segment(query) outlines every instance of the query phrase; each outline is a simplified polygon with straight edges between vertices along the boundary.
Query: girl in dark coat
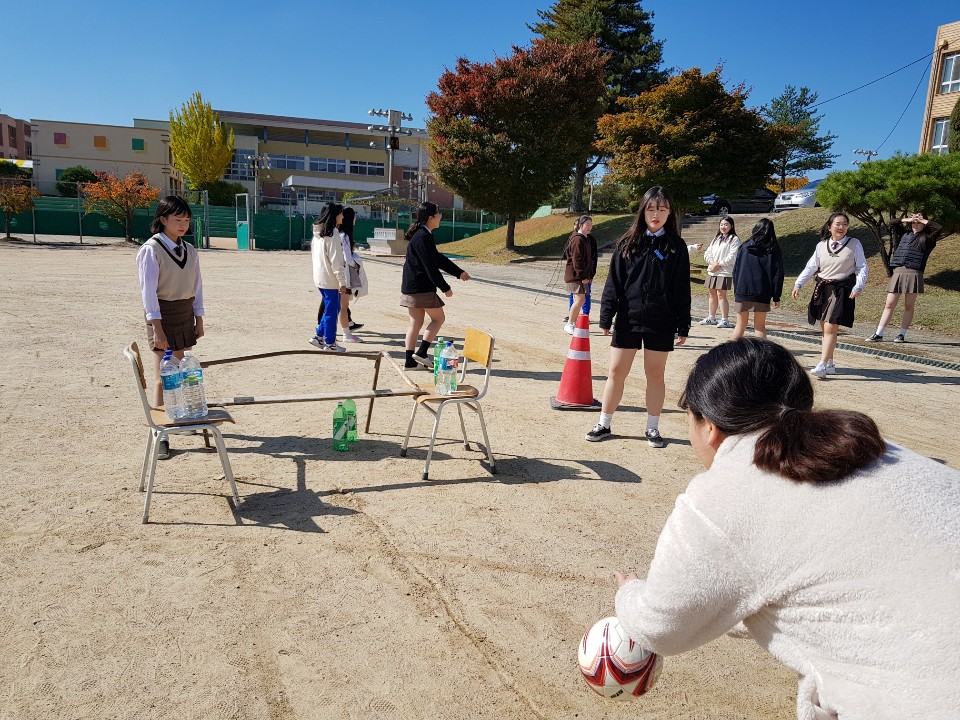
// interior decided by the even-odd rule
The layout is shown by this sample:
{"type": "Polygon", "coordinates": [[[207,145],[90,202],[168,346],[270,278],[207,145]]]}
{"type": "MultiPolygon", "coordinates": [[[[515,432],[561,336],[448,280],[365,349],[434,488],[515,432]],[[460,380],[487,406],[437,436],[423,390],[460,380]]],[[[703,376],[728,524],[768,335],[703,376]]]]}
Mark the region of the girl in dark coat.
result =
{"type": "Polygon", "coordinates": [[[732,339],[736,340],[744,336],[748,322],[750,310],[754,311],[754,331],[758,337],[766,338],[766,316],[772,306],[779,309],[784,277],[782,254],[775,233],[773,223],[768,219],[762,218],[755,224],[751,237],[739,247],[733,271],[733,280],[737,319],[732,339]]]}
{"type": "Polygon", "coordinates": [[[668,356],[675,346],[685,344],[689,332],[691,302],[689,253],[679,234],[679,224],[672,200],[665,188],[654,186],[643,197],[633,225],[616,243],[601,301],[600,326],[606,336],[612,334],[609,375],[605,385],[600,420],[586,436],[587,441],[599,441],[610,437],[612,416],[622,398],[625,380],[638,350],[642,348],[646,388],[647,422],[645,436],[652,448],[665,446],[658,427],[665,396],[665,368],[668,356]]]}
{"type": "Polygon", "coordinates": [[[428,355],[430,344],[436,337],[445,319],[443,308],[444,304],[437,294],[438,288],[447,297],[452,297],[453,291],[442,275],[441,270],[464,281],[470,280],[470,275],[437,250],[433,232],[441,223],[441,211],[433,202],[422,202],[418,209],[416,220],[408,230],[405,236],[409,242],[402,273],[401,296],[400,306],[407,308],[410,320],[405,342],[405,368],[411,368],[421,365],[430,369],[434,365],[428,355]],[[414,351],[426,315],[430,318],[419,347],[414,351]]]}
{"type": "Polygon", "coordinates": [[[590,309],[584,305],[590,294],[592,282],[596,273],[598,252],[596,239],[590,234],[593,226],[592,217],[582,214],[575,223],[575,230],[568,240],[564,252],[565,263],[564,278],[567,292],[572,296],[568,319],[564,329],[569,334],[573,334],[577,319],[583,308],[586,313],[590,309]]]}

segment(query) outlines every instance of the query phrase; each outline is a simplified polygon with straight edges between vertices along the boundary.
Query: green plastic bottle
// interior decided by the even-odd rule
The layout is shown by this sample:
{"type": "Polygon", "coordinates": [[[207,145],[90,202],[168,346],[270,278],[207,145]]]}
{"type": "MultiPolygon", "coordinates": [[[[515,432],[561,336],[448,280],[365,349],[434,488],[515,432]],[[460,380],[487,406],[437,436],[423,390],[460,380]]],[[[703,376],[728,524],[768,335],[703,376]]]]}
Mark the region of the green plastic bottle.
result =
{"type": "Polygon", "coordinates": [[[349,450],[349,445],[347,439],[347,415],[343,403],[339,402],[333,414],[333,446],[335,451],[340,452],[349,450]]]}
{"type": "Polygon", "coordinates": [[[438,376],[440,361],[440,356],[445,345],[444,340],[442,336],[438,336],[435,341],[433,352],[433,370],[434,384],[436,384],[438,376]]]}
{"type": "Polygon", "coordinates": [[[358,436],[357,425],[356,404],[352,399],[348,399],[342,402],[346,414],[347,428],[347,432],[346,437],[348,442],[358,442],[358,436]]]}

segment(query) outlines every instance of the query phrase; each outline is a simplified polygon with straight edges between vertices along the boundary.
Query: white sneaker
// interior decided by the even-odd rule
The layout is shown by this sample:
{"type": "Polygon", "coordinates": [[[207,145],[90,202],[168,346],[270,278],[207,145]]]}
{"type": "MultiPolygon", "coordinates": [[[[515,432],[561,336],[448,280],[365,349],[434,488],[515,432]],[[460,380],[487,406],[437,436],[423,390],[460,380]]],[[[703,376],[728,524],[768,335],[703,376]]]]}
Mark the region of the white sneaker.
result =
{"type": "Polygon", "coordinates": [[[575,330],[575,325],[572,324],[568,322],[564,324],[564,331],[568,334],[573,335],[575,330]]]}
{"type": "Polygon", "coordinates": [[[827,376],[828,372],[827,366],[824,362],[820,362],[811,370],[811,374],[821,379],[823,379],[827,376]]]}
{"type": "Polygon", "coordinates": [[[322,348],[323,344],[323,340],[318,336],[314,336],[308,340],[308,343],[318,348],[322,348]]]}
{"type": "Polygon", "coordinates": [[[344,334],[341,341],[345,343],[362,343],[365,341],[358,336],[353,334],[344,334]]]}
{"type": "Polygon", "coordinates": [[[320,349],[324,351],[331,352],[340,352],[338,353],[346,352],[346,348],[339,345],[335,342],[331,344],[324,343],[320,349]]]}
{"type": "Polygon", "coordinates": [[[828,360],[825,364],[825,370],[827,375],[836,375],[837,373],[835,364],[833,360],[828,360]]]}
{"type": "Polygon", "coordinates": [[[716,319],[712,316],[708,316],[699,321],[698,325],[717,325],[718,323],[716,319]]]}
{"type": "Polygon", "coordinates": [[[724,328],[728,329],[736,327],[733,323],[730,323],[728,319],[725,318],[716,324],[718,328],[724,328]]]}

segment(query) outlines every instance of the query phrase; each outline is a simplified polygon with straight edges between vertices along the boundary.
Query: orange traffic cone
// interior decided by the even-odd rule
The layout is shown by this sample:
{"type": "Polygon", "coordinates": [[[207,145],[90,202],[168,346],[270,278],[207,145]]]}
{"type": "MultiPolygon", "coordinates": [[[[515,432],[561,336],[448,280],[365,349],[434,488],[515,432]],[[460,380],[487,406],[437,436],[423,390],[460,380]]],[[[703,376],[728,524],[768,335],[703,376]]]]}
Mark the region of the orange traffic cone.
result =
{"type": "Polygon", "coordinates": [[[578,318],[562,375],[558,392],[555,398],[549,399],[552,409],[571,410],[584,410],[595,409],[601,405],[593,396],[592,375],[590,355],[589,330],[589,316],[581,312],[578,318]]]}

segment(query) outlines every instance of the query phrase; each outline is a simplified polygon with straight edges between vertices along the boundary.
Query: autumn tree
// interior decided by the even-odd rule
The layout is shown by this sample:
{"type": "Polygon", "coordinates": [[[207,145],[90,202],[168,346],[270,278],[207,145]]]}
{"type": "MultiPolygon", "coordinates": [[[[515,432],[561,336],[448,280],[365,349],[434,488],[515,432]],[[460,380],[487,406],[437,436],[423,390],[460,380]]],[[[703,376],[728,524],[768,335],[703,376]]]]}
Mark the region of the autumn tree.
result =
{"type": "Polygon", "coordinates": [[[0,179],[0,209],[4,214],[5,230],[7,239],[11,239],[11,229],[13,216],[31,210],[34,206],[34,198],[39,197],[40,193],[24,178],[6,176],[0,179]]]}
{"type": "Polygon", "coordinates": [[[680,210],[697,206],[701,196],[714,193],[729,197],[761,187],[770,173],[774,145],[760,112],[746,107],[748,92],[741,83],[729,91],[724,86],[719,68],[705,75],[696,67],[635,98],[621,98],[622,112],[602,116],[598,123],[601,149],[610,155],[609,166],[614,179],[628,183],[637,197],[651,185],[664,185],[669,189],[680,210]]]}
{"type": "Polygon", "coordinates": [[[135,209],[149,205],[158,199],[161,192],[159,188],[151,186],[147,176],[141,172],[132,172],[122,179],[109,173],[97,171],[96,175],[99,181],[81,185],[86,214],[99,213],[123,223],[126,241],[132,241],[132,225],[135,209]]]}
{"type": "Polygon", "coordinates": [[[175,167],[181,171],[191,186],[198,189],[206,189],[222,178],[233,157],[234,147],[234,132],[224,127],[210,105],[202,99],[201,93],[197,91],[179,110],[170,112],[170,146],[175,167]]]}
{"type": "Polygon", "coordinates": [[[960,152],[960,99],[958,99],[954,106],[950,116],[950,134],[948,140],[948,152],[956,154],[960,152]]]}
{"type": "Polygon", "coordinates": [[[441,181],[472,205],[507,216],[506,248],[513,248],[515,224],[519,217],[534,210],[569,178],[570,168],[589,153],[595,123],[600,114],[605,59],[593,41],[575,45],[536,39],[528,49],[515,47],[511,56],[488,63],[475,63],[461,57],[455,71],[445,70],[438,82],[438,91],[428,94],[427,103],[434,116],[427,123],[432,170],[441,181]]]}
{"type": "Polygon", "coordinates": [[[924,154],[909,156],[899,155],[892,158],[862,164],[858,170],[830,173],[817,188],[817,201],[834,211],[843,211],[857,218],[867,226],[879,249],[887,274],[891,276],[890,258],[906,228],[898,220],[914,212],[923,212],[928,218],[934,218],[943,226],[945,235],[960,231],[960,154],[924,154]]]}
{"type": "Polygon", "coordinates": [[[0,160],[0,178],[30,178],[32,174],[31,170],[19,166],[15,163],[7,160],[0,160]]]}
{"type": "MultiPolygon", "coordinates": [[[[638,0],[556,0],[549,9],[536,11],[541,21],[527,26],[534,32],[546,39],[572,44],[594,39],[601,51],[608,56],[603,97],[606,114],[619,112],[618,97],[633,97],[665,81],[668,75],[661,70],[663,42],[653,40],[653,13],[645,11],[638,0]]],[[[602,162],[605,157],[596,154],[596,148],[590,148],[587,154],[577,160],[573,170],[573,180],[570,207],[574,213],[583,210],[583,195],[586,176],[602,162]]]]}
{"type": "Polygon", "coordinates": [[[775,175],[779,180],[780,192],[787,191],[787,177],[804,175],[813,170],[824,170],[832,167],[833,161],[838,155],[829,152],[837,136],[829,133],[821,134],[819,126],[823,116],[815,113],[814,108],[819,95],[806,87],[797,88],[788,84],[780,96],[773,99],[769,105],[762,108],[761,112],[770,125],[770,131],[776,143],[775,175]]]}

